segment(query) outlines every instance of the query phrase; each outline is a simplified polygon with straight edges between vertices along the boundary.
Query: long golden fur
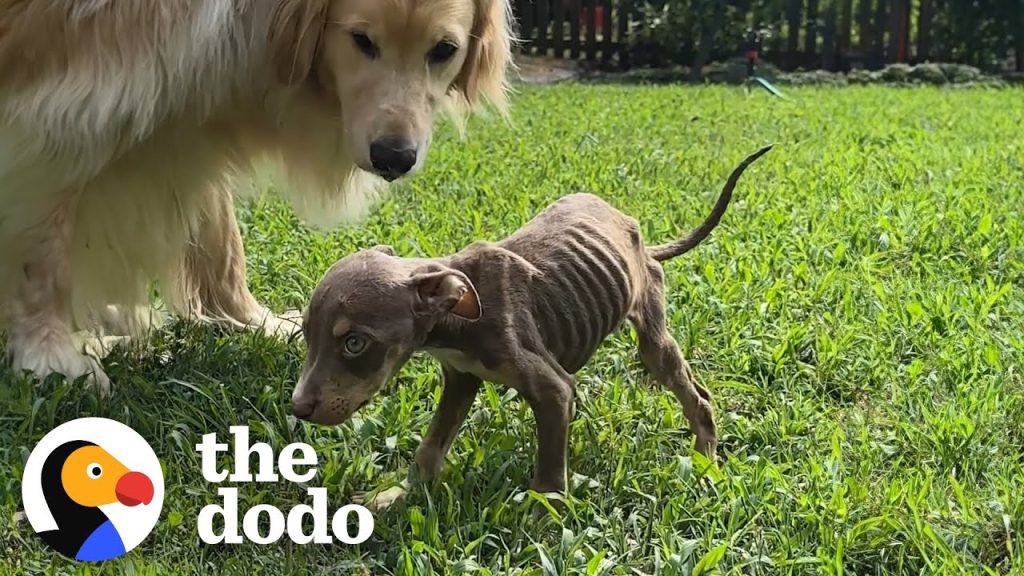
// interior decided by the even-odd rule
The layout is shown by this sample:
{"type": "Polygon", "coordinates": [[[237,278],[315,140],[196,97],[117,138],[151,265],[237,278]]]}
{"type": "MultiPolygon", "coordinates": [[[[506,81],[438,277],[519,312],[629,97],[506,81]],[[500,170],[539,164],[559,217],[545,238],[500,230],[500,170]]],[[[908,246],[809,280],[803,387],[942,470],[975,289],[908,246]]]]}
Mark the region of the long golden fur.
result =
{"type": "Polygon", "coordinates": [[[314,223],[359,218],[378,196],[384,182],[414,171],[424,162],[436,114],[471,110],[487,100],[503,110],[511,42],[508,0],[0,0],[0,299],[13,368],[78,377],[85,374],[104,387],[108,381],[95,357],[83,353],[72,332],[86,329],[91,334],[135,334],[146,325],[150,281],[158,281],[163,298],[177,314],[280,331],[291,327],[257,302],[246,287],[244,254],[233,210],[238,175],[249,173],[256,161],[276,161],[288,179],[285,188],[296,209],[314,223]],[[386,142],[406,160],[393,165],[373,145],[386,142]]]}

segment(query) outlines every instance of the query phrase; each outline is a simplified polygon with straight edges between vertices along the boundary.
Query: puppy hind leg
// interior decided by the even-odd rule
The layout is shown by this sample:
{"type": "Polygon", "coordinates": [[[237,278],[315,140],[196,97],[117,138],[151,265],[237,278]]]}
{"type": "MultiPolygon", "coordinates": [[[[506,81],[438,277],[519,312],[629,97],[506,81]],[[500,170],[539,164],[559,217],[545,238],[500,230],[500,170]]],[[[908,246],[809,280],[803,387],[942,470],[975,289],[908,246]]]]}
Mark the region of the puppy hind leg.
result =
{"type": "Polygon", "coordinates": [[[39,227],[41,239],[31,251],[22,269],[24,274],[18,289],[8,308],[8,353],[15,371],[29,370],[41,379],[56,372],[71,380],[88,375],[88,382],[98,387],[101,392],[109,391],[109,380],[96,358],[82,353],[72,338],[70,306],[71,294],[71,272],[70,243],[73,232],[77,205],[77,195],[69,195],[39,227]]]}
{"type": "Polygon", "coordinates": [[[186,249],[183,265],[175,272],[179,276],[171,279],[173,306],[180,315],[233,326],[260,328],[271,334],[287,336],[297,332],[301,325],[297,314],[281,317],[277,316],[253,297],[246,283],[246,265],[243,244],[234,211],[234,205],[231,193],[219,187],[212,187],[203,199],[203,212],[191,243],[186,249]]]}
{"type": "Polygon", "coordinates": [[[684,413],[696,437],[696,449],[714,461],[717,445],[717,430],[712,408],[710,392],[698,383],[688,363],[684,358],[677,343],[667,330],[666,323],[663,276],[660,266],[651,265],[649,284],[630,318],[638,335],[640,356],[645,367],[656,380],[674,394],[682,405],[684,413]]]}

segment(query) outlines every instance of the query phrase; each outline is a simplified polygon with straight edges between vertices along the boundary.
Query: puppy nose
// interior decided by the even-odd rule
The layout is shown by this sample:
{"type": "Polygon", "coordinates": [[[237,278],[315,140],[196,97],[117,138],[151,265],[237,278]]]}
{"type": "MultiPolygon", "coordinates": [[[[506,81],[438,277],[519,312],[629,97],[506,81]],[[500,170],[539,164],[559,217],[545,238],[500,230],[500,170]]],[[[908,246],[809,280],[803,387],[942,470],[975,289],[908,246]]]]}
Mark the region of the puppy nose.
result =
{"type": "Polygon", "coordinates": [[[306,419],[310,417],[314,410],[314,403],[310,401],[299,401],[297,402],[293,402],[292,410],[295,417],[301,419],[306,419]]]}
{"type": "Polygon", "coordinates": [[[394,180],[408,173],[415,166],[417,159],[417,148],[414,143],[401,138],[389,137],[383,137],[371,143],[370,152],[371,163],[379,175],[390,181],[394,180]]]}

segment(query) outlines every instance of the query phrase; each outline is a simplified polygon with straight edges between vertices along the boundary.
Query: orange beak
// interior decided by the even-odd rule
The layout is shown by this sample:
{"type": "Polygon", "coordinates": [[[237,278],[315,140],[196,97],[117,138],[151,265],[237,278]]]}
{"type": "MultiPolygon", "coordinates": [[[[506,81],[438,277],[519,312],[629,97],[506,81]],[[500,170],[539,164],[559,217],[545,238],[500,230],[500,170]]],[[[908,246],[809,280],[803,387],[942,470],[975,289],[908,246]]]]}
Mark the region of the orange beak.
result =
{"type": "Polygon", "coordinates": [[[149,504],[152,500],[154,493],[154,487],[151,481],[146,475],[139,472],[129,472],[118,480],[115,489],[115,493],[118,501],[126,506],[135,506],[139,504],[149,504]]]}

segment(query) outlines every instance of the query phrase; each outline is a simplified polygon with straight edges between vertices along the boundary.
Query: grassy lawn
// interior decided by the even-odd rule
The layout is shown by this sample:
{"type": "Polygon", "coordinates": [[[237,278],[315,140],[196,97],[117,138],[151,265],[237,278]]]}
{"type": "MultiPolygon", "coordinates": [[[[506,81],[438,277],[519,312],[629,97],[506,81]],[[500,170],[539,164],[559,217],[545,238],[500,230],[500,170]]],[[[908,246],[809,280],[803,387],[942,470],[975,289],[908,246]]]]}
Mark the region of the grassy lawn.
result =
{"type": "MultiPolygon", "coordinates": [[[[202,480],[195,446],[202,434],[248,423],[257,441],[310,443],[318,450],[321,471],[310,485],[329,487],[332,511],[357,492],[386,486],[403,476],[440,395],[438,366],[427,356],[410,362],[396,383],[343,427],[325,428],[295,422],[288,400],[304,354],[302,347],[254,334],[175,324],[149,341],[144,353],[118,351],[106,362],[116,389],[109,401],[55,381],[38,388],[5,370],[0,381],[0,573],[82,571],[44,550],[25,524],[16,523],[23,463],[34,442],[62,421],[90,414],[117,419],[135,428],[151,443],[165,466],[167,491],[162,522],[145,543],[126,557],[91,570],[102,574],[423,573],[742,574],[1024,574],[1024,217],[1024,92],[1006,91],[860,88],[787,90],[788,102],[727,88],[568,86],[524,89],[514,100],[514,126],[474,119],[464,143],[447,124],[438,134],[426,171],[402,187],[364,223],[328,234],[303,228],[280,202],[264,198],[242,212],[252,290],[277,310],[300,307],[325,270],[345,253],[377,243],[391,243],[401,254],[435,256],[510,233],[559,195],[581,189],[597,192],[640,220],[648,240],[665,241],[697,224],[709,210],[727,174],[741,158],[768,142],[777,147],[745,173],[725,221],[700,249],[666,265],[671,330],[714,397],[721,438],[721,469],[711,470],[688,448],[692,439],[675,398],[651,389],[636,359],[634,335],[626,328],[610,338],[580,375],[569,457],[575,499],[567,516],[534,521],[527,488],[533,467],[533,417],[526,404],[505,389],[487,386],[456,441],[441,479],[376,517],[376,532],[364,545],[200,545],[195,520],[202,505],[217,501],[216,487],[202,480]]],[[[285,483],[240,485],[243,511],[261,501],[287,509],[306,500],[304,487],[285,483]]]]}

